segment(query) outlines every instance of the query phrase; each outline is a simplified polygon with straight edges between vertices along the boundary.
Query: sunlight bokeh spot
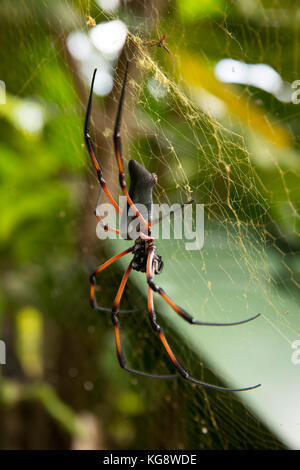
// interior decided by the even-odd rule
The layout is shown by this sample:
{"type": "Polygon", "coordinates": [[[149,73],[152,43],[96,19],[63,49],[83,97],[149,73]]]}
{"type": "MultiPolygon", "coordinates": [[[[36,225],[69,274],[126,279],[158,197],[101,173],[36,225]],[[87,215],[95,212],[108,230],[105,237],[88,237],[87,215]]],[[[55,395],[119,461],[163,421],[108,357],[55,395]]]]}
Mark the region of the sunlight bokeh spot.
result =
{"type": "Polygon", "coordinates": [[[70,34],[67,39],[67,46],[72,56],[78,60],[84,60],[90,55],[92,51],[92,47],[90,41],[88,37],[85,33],[79,31],[75,31],[71,33],[70,34]]]}
{"type": "Polygon", "coordinates": [[[127,27],[123,21],[119,20],[114,20],[107,22],[103,22],[99,24],[95,27],[91,29],[90,33],[90,37],[93,44],[104,56],[111,60],[113,60],[117,58],[125,43],[128,32],[127,27]]]}
{"type": "Polygon", "coordinates": [[[111,12],[115,10],[119,7],[120,3],[120,0],[97,0],[98,5],[104,10],[108,12],[111,12]]]}
{"type": "Polygon", "coordinates": [[[229,83],[234,83],[248,85],[256,87],[274,95],[276,97],[281,101],[289,102],[291,99],[291,86],[288,82],[284,82],[280,75],[270,66],[267,64],[249,64],[239,61],[231,59],[223,59],[218,62],[215,68],[215,76],[221,81],[229,83]]]}
{"type": "Polygon", "coordinates": [[[29,101],[24,101],[17,106],[13,113],[13,117],[17,126],[21,128],[25,132],[31,134],[35,134],[40,133],[44,125],[45,119],[43,108],[40,104],[27,100],[29,101]]]}

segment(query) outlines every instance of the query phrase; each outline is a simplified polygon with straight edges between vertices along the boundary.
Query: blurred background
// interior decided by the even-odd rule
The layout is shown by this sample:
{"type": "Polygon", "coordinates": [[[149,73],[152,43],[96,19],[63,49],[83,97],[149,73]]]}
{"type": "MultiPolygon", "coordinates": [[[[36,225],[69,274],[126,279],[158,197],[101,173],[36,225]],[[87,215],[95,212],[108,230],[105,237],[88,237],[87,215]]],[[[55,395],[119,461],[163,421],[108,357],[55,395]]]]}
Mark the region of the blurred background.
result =
{"type": "MultiPolygon", "coordinates": [[[[298,2],[241,0],[2,0],[0,4],[0,182],[1,227],[0,339],[5,343],[6,364],[0,365],[0,449],[267,449],[300,448],[300,335],[299,302],[300,268],[299,214],[300,198],[299,108],[298,104],[300,8],[298,2]],[[133,157],[158,176],[153,198],[159,203],[184,202],[192,198],[205,206],[204,248],[188,252],[182,240],[158,241],[157,246],[166,266],[158,281],[176,302],[201,321],[238,321],[261,312],[261,318],[243,326],[228,328],[208,328],[188,325],[159,300],[155,305],[160,322],[172,347],[191,375],[204,381],[229,387],[263,384],[260,389],[240,394],[222,393],[198,387],[181,380],[156,381],[127,374],[118,364],[110,315],[96,313],[89,305],[89,274],[100,264],[129,245],[125,240],[99,240],[96,234],[97,219],[93,215],[99,185],[83,140],[83,124],[93,69],[97,66],[92,121],[92,132],[106,181],[115,197],[119,194],[117,169],[112,144],[112,134],[126,58],[131,60],[122,127],[122,141],[126,161],[133,157]]],[[[134,273],[126,289],[121,308],[139,308],[141,312],[121,316],[121,333],[129,365],[140,370],[155,373],[170,373],[173,369],[157,337],[150,328],[146,308],[146,281],[142,274],[134,273]]],[[[129,258],[108,268],[98,280],[97,295],[99,305],[110,308],[129,258]]]]}

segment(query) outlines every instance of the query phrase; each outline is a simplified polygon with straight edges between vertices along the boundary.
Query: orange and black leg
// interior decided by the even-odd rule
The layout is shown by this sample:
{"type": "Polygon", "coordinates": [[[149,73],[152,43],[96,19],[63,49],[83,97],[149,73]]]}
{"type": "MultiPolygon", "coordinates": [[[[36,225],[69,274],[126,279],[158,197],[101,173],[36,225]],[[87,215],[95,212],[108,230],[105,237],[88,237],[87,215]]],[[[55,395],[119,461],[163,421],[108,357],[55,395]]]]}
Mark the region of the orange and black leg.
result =
{"type": "Polygon", "coordinates": [[[154,41],[151,45],[150,43],[150,47],[155,46],[163,48],[170,56],[172,60],[174,69],[175,69],[175,59],[169,48],[167,47],[165,43],[167,36],[164,34],[158,41],[154,41]]]}
{"type": "Polygon", "coordinates": [[[178,377],[178,374],[170,375],[155,375],[143,372],[130,368],[126,364],[126,360],[124,352],[122,348],[120,336],[120,329],[118,317],[118,313],[120,313],[119,307],[124,290],[130,273],[132,269],[132,261],[128,267],[123,277],[112,307],[112,313],[111,317],[114,328],[116,344],[117,352],[117,356],[121,367],[125,370],[134,374],[147,377],[161,379],[165,379],[178,377]]]}
{"type": "MultiPolygon", "coordinates": [[[[147,268],[147,280],[148,284],[154,292],[156,292],[171,306],[173,310],[185,320],[191,324],[195,325],[218,326],[231,326],[243,324],[255,319],[261,315],[257,314],[247,319],[236,322],[227,323],[209,322],[199,321],[194,318],[183,309],[174,303],[161,287],[155,284],[153,280],[153,276],[154,275],[150,276],[150,269],[147,268]]],[[[150,267],[153,262],[154,252],[154,248],[151,248],[149,252],[148,263],[150,267]]]]}
{"type": "Polygon", "coordinates": [[[128,192],[125,179],[125,175],[121,144],[120,130],[122,115],[125,93],[126,84],[128,72],[128,63],[127,61],[125,71],[119,104],[115,124],[114,135],[113,137],[115,153],[119,171],[119,180],[122,191],[127,200],[128,204],[132,209],[141,222],[145,229],[148,229],[148,225],[146,221],[142,215],[138,210],[134,204],[128,192]]]}
{"type": "MultiPolygon", "coordinates": [[[[98,306],[95,294],[96,276],[102,271],[116,261],[127,254],[132,252],[133,247],[132,247],[114,256],[107,261],[101,265],[94,271],[90,277],[90,301],[92,308],[98,311],[105,312],[112,312],[112,308],[108,308],[100,307],[98,306]]],[[[132,313],[138,311],[136,310],[124,310],[119,312],[120,313],[132,313]]]]}
{"type": "Polygon", "coordinates": [[[115,229],[110,227],[102,221],[97,209],[101,198],[102,190],[104,191],[112,205],[113,205],[117,212],[121,214],[121,210],[118,205],[113,198],[110,192],[107,187],[106,183],[103,177],[103,173],[98,159],[96,154],[92,140],[89,134],[90,121],[92,105],[92,102],[94,83],[97,70],[95,68],[92,80],[89,98],[85,120],[84,129],[84,136],[87,149],[91,157],[94,166],[96,170],[98,179],[100,184],[100,188],[97,200],[96,208],[95,208],[94,212],[97,218],[105,230],[111,231],[115,233],[119,233],[119,231],[115,229]]]}
{"type": "Polygon", "coordinates": [[[154,308],[153,295],[153,291],[158,292],[160,288],[153,282],[154,271],[153,266],[153,257],[150,252],[148,256],[147,265],[147,280],[149,285],[148,290],[148,309],[150,318],[150,322],[153,329],[157,334],[163,345],[168,355],[179,374],[186,380],[195,384],[201,385],[207,388],[222,391],[234,391],[234,392],[250,390],[256,388],[260,386],[260,384],[251,387],[235,389],[217,386],[198,380],[189,376],[188,372],[184,368],[178,360],[169,345],[162,329],[157,322],[154,308]]]}
{"type": "Polygon", "coordinates": [[[102,191],[102,187],[100,186],[95,209],[94,208],[94,213],[98,220],[104,230],[105,231],[109,231],[115,233],[119,235],[120,233],[120,231],[118,229],[111,227],[104,223],[98,211],[98,205],[99,207],[102,191]]]}

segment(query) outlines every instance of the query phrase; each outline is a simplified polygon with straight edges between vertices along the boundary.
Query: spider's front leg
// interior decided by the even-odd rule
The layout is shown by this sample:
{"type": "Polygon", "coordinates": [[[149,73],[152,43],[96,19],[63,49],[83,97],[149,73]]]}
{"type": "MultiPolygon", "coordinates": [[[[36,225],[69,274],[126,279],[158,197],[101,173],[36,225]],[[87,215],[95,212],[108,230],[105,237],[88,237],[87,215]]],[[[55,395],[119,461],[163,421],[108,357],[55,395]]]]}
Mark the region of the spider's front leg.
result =
{"type": "Polygon", "coordinates": [[[129,63],[127,61],[125,71],[119,104],[115,123],[114,136],[113,135],[114,148],[119,171],[119,180],[121,189],[123,193],[127,200],[128,205],[130,206],[135,214],[139,219],[145,229],[148,229],[148,225],[145,219],[140,212],[136,207],[129,194],[127,188],[125,178],[125,174],[122,154],[120,130],[122,115],[125,93],[126,84],[128,72],[128,67],[129,63]]]}
{"type": "Polygon", "coordinates": [[[114,207],[117,212],[121,214],[121,210],[118,205],[113,198],[111,194],[106,185],[103,175],[102,169],[96,154],[92,140],[89,134],[90,121],[92,106],[92,101],[94,84],[97,70],[95,68],[92,80],[91,85],[88,104],[85,118],[84,129],[84,137],[87,149],[90,155],[93,164],[96,170],[98,179],[100,184],[100,187],[94,212],[98,220],[104,229],[119,234],[118,230],[109,226],[103,222],[98,211],[98,206],[100,202],[101,195],[103,190],[107,196],[109,200],[114,207]]]}
{"type": "Polygon", "coordinates": [[[235,389],[217,386],[192,378],[181,364],[176,357],[167,341],[167,340],[163,331],[159,324],[157,323],[156,318],[154,307],[153,296],[153,291],[160,293],[160,294],[165,292],[153,282],[154,274],[154,265],[153,258],[155,251],[154,247],[152,247],[149,252],[147,262],[147,281],[149,286],[148,289],[148,309],[150,318],[150,322],[153,329],[157,334],[163,345],[168,355],[179,374],[185,379],[195,384],[201,385],[205,387],[221,391],[234,391],[234,392],[251,390],[256,388],[260,386],[260,384],[253,386],[245,388],[235,389]]]}
{"type": "Polygon", "coordinates": [[[94,214],[98,220],[102,227],[104,231],[109,231],[115,233],[119,235],[120,233],[120,231],[118,229],[111,227],[107,224],[104,223],[98,211],[98,205],[99,207],[102,192],[102,188],[100,185],[100,187],[97,199],[96,206],[94,210],[94,214]]]}

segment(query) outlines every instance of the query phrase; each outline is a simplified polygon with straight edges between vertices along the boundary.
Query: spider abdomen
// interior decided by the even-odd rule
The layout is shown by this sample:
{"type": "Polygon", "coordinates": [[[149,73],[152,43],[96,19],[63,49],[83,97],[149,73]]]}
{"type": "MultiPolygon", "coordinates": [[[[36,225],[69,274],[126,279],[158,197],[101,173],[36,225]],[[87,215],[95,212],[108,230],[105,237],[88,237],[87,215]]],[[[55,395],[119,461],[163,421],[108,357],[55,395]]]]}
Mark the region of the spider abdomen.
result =
{"type": "MultiPolygon", "coordinates": [[[[133,203],[147,222],[151,222],[152,218],[153,203],[152,194],[152,190],[157,181],[157,176],[153,173],[151,173],[139,163],[135,160],[129,160],[128,168],[130,176],[130,182],[129,195],[133,203]]],[[[141,229],[137,216],[133,212],[131,206],[127,202],[121,218],[121,232],[122,238],[136,240],[138,235],[138,230],[141,229]]]]}

